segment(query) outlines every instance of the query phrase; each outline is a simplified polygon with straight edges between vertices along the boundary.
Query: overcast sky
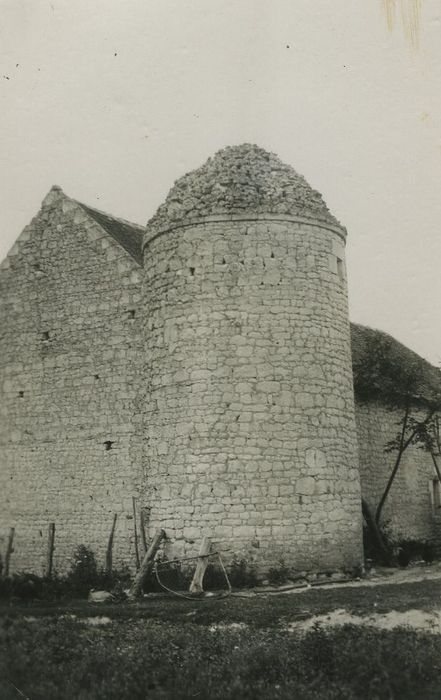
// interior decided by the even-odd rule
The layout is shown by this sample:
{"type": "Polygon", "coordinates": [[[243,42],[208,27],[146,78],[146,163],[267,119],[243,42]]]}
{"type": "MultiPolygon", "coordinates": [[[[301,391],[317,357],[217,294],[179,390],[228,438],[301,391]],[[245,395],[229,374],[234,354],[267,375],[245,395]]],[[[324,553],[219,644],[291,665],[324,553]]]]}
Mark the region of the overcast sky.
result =
{"type": "Polygon", "coordinates": [[[351,319],[387,331],[437,365],[441,360],[441,192],[441,0],[425,0],[421,9],[419,49],[412,49],[397,15],[393,32],[387,26],[383,0],[55,0],[0,0],[1,17],[0,32],[0,259],[5,255],[52,185],[59,184],[69,196],[137,223],[145,223],[166,195],[173,181],[225,145],[252,142],[276,153],[303,174],[314,188],[320,190],[332,211],[348,229],[348,264],[351,319]]]}

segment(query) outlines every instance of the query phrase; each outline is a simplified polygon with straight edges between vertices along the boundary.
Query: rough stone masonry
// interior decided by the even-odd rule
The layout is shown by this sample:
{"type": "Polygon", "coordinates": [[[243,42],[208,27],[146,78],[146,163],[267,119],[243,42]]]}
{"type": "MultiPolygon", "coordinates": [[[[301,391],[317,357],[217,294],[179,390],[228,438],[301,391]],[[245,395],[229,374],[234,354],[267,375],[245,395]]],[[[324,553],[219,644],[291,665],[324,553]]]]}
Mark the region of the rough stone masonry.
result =
{"type": "Polygon", "coordinates": [[[223,149],[199,169],[180,179],[144,230],[80,204],[55,187],[0,268],[1,328],[0,531],[4,539],[10,526],[16,526],[15,569],[42,570],[47,522],[56,521],[55,568],[66,570],[77,544],[89,545],[102,563],[114,512],[118,514],[114,563],[134,565],[133,497],[148,519],[148,535],[163,526],[174,554],[196,552],[204,534],[237,557],[256,562],[262,571],[283,561],[289,566],[301,570],[352,569],[362,560],[360,491],[345,266],[345,231],[328,210],[321,197],[290,167],[257,146],[244,145],[223,149]]]}
{"type": "Polygon", "coordinates": [[[361,560],[360,494],[344,255],[345,231],[328,211],[322,199],[294,170],[263,150],[248,145],[224,149],[201,168],[179,180],[145,230],[144,241],[143,303],[145,312],[144,500],[151,505],[150,524],[162,525],[181,549],[208,534],[247,558],[253,556],[261,565],[273,565],[282,559],[290,566],[303,569],[355,567],[361,560]]]}

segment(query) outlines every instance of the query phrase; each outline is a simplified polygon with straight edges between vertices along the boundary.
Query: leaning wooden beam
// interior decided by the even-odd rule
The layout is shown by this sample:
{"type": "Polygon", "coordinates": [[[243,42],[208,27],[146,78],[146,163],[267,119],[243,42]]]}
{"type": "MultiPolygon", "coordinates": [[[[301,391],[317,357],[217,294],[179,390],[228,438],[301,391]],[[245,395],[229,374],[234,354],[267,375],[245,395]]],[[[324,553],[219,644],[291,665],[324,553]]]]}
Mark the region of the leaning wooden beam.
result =
{"type": "Polygon", "coordinates": [[[106,572],[110,574],[112,572],[113,558],[113,546],[114,534],[116,526],[117,519],[117,515],[115,512],[108,542],[106,553],[106,563],[105,568],[106,572]]]}
{"type": "Polygon", "coordinates": [[[165,531],[162,529],[158,529],[147,551],[144,556],[139,569],[136,574],[128,595],[129,600],[135,599],[141,596],[144,581],[152,569],[155,556],[159,548],[161,542],[165,537],[165,531]]]}
{"type": "Polygon", "coordinates": [[[201,544],[198,561],[196,567],[195,573],[189,589],[190,593],[203,593],[203,580],[207,566],[208,566],[210,550],[211,550],[211,541],[208,537],[204,537],[201,544]]]}
{"type": "Polygon", "coordinates": [[[140,561],[138,543],[137,524],[136,505],[136,501],[135,497],[132,497],[133,518],[134,530],[135,558],[136,556],[136,565],[137,571],[140,567],[140,561]]]}
{"type": "Polygon", "coordinates": [[[147,550],[147,541],[146,536],[145,521],[145,517],[144,508],[140,508],[140,529],[142,546],[143,552],[143,556],[144,556],[147,550]]]}
{"type": "Polygon", "coordinates": [[[51,578],[52,573],[53,561],[54,546],[55,530],[55,523],[51,522],[53,523],[49,523],[48,530],[48,541],[47,554],[45,574],[47,578],[51,578]]]}
{"type": "Polygon", "coordinates": [[[7,547],[5,557],[4,572],[4,576],[7,577],[9,576],[9,571],[10,559],[11,555],[14,551],[13,547],[13,543],[15,531],[15,527],[11,527],[10,529],[7,547]]]}

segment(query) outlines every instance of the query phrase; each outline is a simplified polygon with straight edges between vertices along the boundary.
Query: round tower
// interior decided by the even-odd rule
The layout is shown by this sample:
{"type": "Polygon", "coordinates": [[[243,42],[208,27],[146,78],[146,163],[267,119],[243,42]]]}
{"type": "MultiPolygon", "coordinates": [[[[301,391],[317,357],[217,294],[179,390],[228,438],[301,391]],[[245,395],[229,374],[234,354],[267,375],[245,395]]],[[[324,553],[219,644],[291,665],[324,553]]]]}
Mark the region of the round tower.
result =
{"type": "Polygon", "coordinates": [[[256,561],[262,571],[282,560],[290,567],[309,570],[351,568],[361,563],[361,512],[344,251],[346,232],[328,210],[322,198],[292,168],[260,148],[247,144],[223,149],[201,167],[177,181],[165,201],[147,225],[144,243],[145,365],[145,502],[150,508],[150,528],[163,527],[178,551],[194,550],[206,534],[240,558],[256,561]]]}

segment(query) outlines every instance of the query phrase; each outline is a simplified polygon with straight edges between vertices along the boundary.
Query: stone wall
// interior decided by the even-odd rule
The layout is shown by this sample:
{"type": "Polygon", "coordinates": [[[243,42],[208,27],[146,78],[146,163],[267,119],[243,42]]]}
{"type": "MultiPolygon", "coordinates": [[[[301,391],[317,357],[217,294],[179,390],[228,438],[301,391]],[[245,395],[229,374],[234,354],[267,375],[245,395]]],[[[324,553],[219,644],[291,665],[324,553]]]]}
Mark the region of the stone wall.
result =
{"type": "MultiPolygon", "coordinates": [[[[413,446],[406,450],[383,511],[383,522],[395,539],[431,539],[439,529],[440,513],[434,502],[433,481],[436,477],[430,455],[413,446]]],[[[403,418],[404,410],[390,410],[378,402],[356,403],[356,414],[360,461],[360,471],[362,495],[375,511],[392,470],[397,452],[385,453],[383,448],[399,431],[399,421],[403,418]]]]}
{"type": "Polygon", "coordinates": [[[139,383],[139,357],[140,268],[133,258],[108,236],[98,224],[89,218],[81,207],[54,189],[46,199],[40,213],[25,230],[0,270],[0,491],[2,498],[0,514],[0,550],[4,552],[8,527],[16,527],[15,551],[11,561],[12,570],[29,570],[41,573],[45,555],[48,522],[56,522],[55,568],[62,572],[69,566],[73,550],[79,543],[91,546],[102,565],[114,512],[118,514],[114,553],[115,563],[133,563],[132,495],[136,495],[137,473],[141,460],[139,444],[139,415],[135,396],[139,383]]]}
{"type": "Polygon", "coordinates": [[[145,502],[151,504],[150,527],[163,526],[174,543],[174,553],[193,549],[205,533],[234,552],[267,567],[283,558],[288,565],[303,569],[346,568],[361,563],[361,517],[343,241],[341,229],[289,216],[257,216],[255,221],[221,215],[158,234],[147,229],[144,263],[145,345],[145,502]]]}

